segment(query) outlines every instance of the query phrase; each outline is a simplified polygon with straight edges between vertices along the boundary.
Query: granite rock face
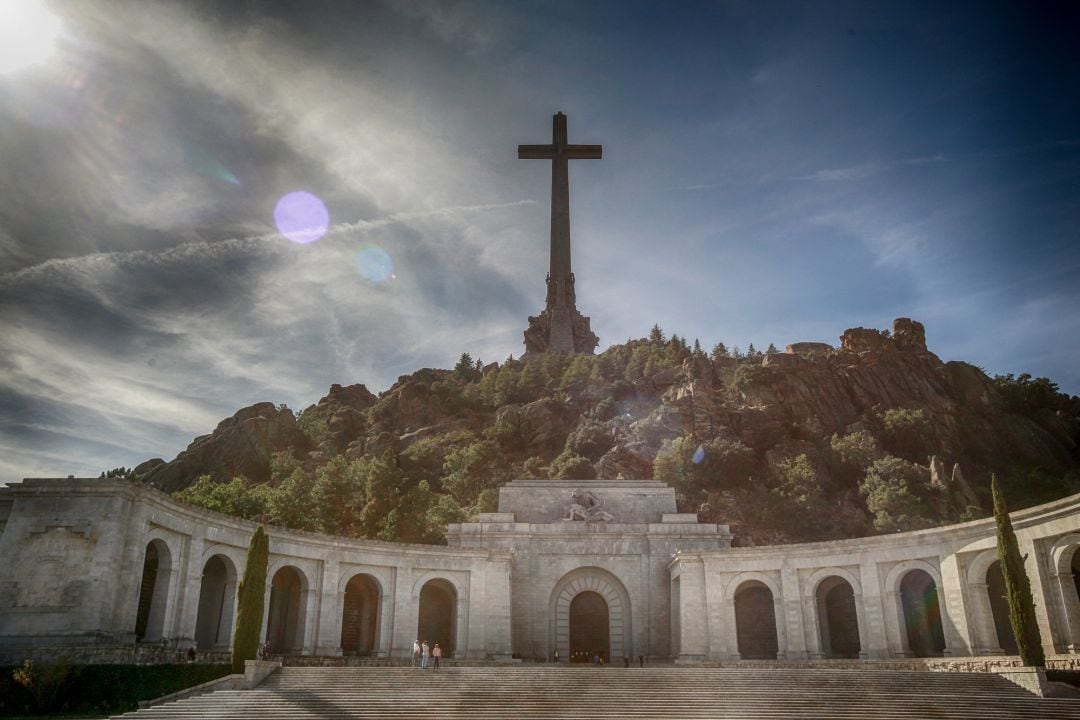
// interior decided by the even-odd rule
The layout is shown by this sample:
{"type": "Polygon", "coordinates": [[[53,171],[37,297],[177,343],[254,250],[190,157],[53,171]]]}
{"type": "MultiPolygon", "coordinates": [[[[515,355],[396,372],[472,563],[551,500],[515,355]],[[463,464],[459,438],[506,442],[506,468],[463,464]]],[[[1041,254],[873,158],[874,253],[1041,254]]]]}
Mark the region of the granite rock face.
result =
{"type": "Polygon", "coordinates": [[[311,442],[300,430],[291,411],[268,402],[262,402],[240,410],[231,417],[222,421],[211,434],[198,437],[171,462],[159,464],[144,475],[142,481],[169,492],[174,492],[190,485],[202,474],[209,474],[219,481],[224,482],[241,475],[253,482],[264,482],[270,479],[270,460],[273,453],[286,450],[303,451],[310,449],[311,442]]]}

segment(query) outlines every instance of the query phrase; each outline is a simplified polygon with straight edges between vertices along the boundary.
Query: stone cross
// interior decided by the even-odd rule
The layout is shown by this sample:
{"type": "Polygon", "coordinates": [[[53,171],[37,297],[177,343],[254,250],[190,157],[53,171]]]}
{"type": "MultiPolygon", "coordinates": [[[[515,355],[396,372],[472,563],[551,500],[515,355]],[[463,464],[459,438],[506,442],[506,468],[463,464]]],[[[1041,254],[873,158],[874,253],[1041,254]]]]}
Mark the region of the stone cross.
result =
{"type": "Polygon", "coordinates": [[[602,145],[568,145],[566,116],[560,112],[553,116],[553,142],[548,145],[518,145],[518,159],[543,159],[552,161],[550,259],[546,308],[541,318],[530,318],[530,330],[526,331],[527,352],[541,352],[550,351],[591,353],[598,341],[588,326],[588,319],[577,313],[571,259],[568,165],[569,159],[602,159],[602,145]]]}

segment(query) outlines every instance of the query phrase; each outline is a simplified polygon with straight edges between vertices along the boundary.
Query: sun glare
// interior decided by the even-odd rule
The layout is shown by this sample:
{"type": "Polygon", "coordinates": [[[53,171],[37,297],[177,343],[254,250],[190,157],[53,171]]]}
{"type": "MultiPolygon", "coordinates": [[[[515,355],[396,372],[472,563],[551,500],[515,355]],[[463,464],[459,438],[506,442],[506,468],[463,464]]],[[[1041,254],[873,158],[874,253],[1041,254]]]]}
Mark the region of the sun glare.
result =
{"type": "Polygon", "coordinates": [[[0,74],[7,74],[44,61],[51,55],[60,29],[60,20],[39,0],[1,0],[0,5],[0,74]]]}

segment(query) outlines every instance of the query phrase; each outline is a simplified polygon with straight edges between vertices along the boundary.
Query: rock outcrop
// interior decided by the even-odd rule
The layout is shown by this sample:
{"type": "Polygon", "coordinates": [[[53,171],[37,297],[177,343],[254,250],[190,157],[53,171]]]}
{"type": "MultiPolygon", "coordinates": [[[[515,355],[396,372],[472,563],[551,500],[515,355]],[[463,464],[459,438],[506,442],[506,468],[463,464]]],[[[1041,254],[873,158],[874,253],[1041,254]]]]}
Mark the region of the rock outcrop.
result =
{"type": "Polygon", "coordinates": [[[300,430],[291,411],[268,402],[263,402],[243,409],[221,422],[211,434],[198,437],[172,461],[155,466],[141,478],[145,482],[171,493],[192,484],[200,475],[208,474],[220,482],[226,482],[236,476],[243,476],[253,482],[267,482],[270,478],[270,460],[273,453],[282,451],[307,452],[312,443],[300,430]]]}

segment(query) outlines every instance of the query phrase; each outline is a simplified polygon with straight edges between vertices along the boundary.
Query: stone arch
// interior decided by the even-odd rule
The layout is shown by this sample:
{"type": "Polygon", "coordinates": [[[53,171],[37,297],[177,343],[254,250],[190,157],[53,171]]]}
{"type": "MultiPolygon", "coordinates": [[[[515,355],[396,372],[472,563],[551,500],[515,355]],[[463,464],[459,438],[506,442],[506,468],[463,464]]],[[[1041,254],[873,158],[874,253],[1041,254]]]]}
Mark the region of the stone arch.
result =
{"type": "Polygon", "coordinates": [[[1048,551],[1048,557],[1051,567],[1051,595],[1049,605],[1054,608],[1058,617],[1058,623],[1050,623],[1054,649],[1059,652],[1080,653],[1080,561],[1080,553],[1076,553],[1080,545],[1080,534],[1070,533],[1057,539],[1048,551]]]}
{"type": "Polygon", "coordinates": [[[780,650],[779,645],[780,631],[778,627],[778,614],[776,610],[778,595],[770,585],[757,578],[748,578],[736,585],[732,582],[737,648],[740,659],[778,659],[780,650]]]}
{"type": "Polygon", "coordinates": [[[945,643],[940,598],[940,577],[936,580],[930,573],[921,568],[911,568],[897,577],[897,584],[908,652],[916,657],[929,657],[943,655],[945,648],[945,643]]]}
{"type": "Polygon", "coordinates": [[[277,654],[298,654],[303,651],[305,638],[306,606],[305,600],[308,594],[309,582],[306,574],[295,565],[286,563],[279,566],[270,577],[270,588],[267,613],[265,640],[269,642],[271,652],[277,654]]]}
{"type": "Polygon", "coordinates": [[[340,645],[344,654],[367,656],[375,654],[379,646],[380,618],[383,594],[382,587],[377,578],[369,573],[360,572],[341,579],[343,587],[339,593],[342,598],[342,613],[340,645]]]}
{"type": "Polygon", "coordinates": [[[989,548],[979,552],[967,561],[964,579],[969,607],[969,618],[973,636],[972,641],[976,653],[986,655],[998,655],[1004,652],[999,639],[1000,632],[997,626],[997,614],[995,610],[991,590],[988,583],[988,573],[997,559],[997,548],[989,548]]]}
{"type": "Polygon", "coordinates": [[[595,593],[606,603],[608,615],[609,658],[616,660],[633,655],[630,596],[623,584],[613,573],[598,567],[582,567],[569,572],[558,581],[552,591],[549,603],[549,647],[559,652],[561,658],[567,661],[571,660],[570,623],[571,605],[579,594],[587,592],[595,593]]]}
{"type": "Polygon", "coordinates": [[[237,582],[237,567],[227,555],[215,553],[204,562],[203,566],[197,610],[196,624],[194,636],[197,647],[202,651],[227,650],[231,645],[237,582]]]}
{"type": "Polygon", "coordinates": [[[151,642],[158,642],[166,639],[167,613],[171,610],[170,606],[172,579],[174,572],[174,555],[165,539],[152,534],[144,549],[143,560],[143,568],[139,590],[134,632],[138,641],[151,642]]]}
{"type": "Polygon", "coordinates": [[[428,580],[422,585],[418,594],[418,618],[417,622],[418,638],[421,642],[427,642],[432,650],[437,642],[445,657],[453,657],[456,650],[458,631],[459,607],[460,595],[455,584],[445,578],[437,577],[428,580]]]}
{"type": "Polygon", "coordinates": [[[861,627],[858,610],[859,597],[849,580],[839,575],[831,575],[818,582],[815,595],[821,652],[825,658],[859,658],[862,650],[860,635],[861,627]]]}
{"type": "Polygon", "coordinates": [[[1006,588],[1000,561],[996,559],[988,568],[985,575],[985,584],[993,622],[997,644],[1006,655],[1017,655],[1019,651],[1015,633],[1012,627],[1006,588]]]}

